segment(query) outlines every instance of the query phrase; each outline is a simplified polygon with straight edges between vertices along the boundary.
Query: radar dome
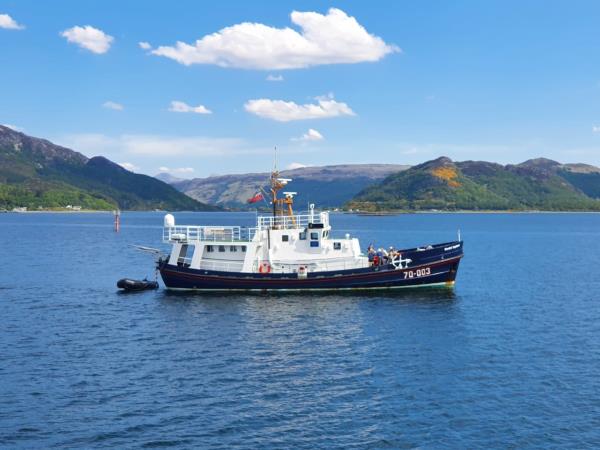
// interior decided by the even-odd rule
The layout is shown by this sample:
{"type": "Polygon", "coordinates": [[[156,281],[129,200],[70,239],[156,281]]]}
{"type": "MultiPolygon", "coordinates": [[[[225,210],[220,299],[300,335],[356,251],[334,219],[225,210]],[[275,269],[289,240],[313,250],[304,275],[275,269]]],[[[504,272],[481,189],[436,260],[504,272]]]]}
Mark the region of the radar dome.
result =
{"type": "Polygon", "coordinates": [[[168,228],[170,227],[174,227],[175,225],[175,219],[173,215],[171,214],[166,214],[164,217],[164,227],[168,228]]]}

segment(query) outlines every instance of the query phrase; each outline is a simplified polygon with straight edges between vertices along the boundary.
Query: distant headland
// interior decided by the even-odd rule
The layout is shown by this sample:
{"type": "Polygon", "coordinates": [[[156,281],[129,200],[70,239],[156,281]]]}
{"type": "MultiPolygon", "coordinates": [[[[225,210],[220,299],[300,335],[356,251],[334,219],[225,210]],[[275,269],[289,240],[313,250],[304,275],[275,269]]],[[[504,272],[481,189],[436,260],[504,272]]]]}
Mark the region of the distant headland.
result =
{"type": "MultiPolygon", "coordinates": [[[[324,208],[368,212],[413,211],[600,211],[600,168],[585,164],[564,164],[544,158],[532,159],[516,165],[504,165],[481,161],[455,162],[445,156],[415,166],[392,164],[350,164],[300,168],[281,172],[283,176],[291,178],[290,188],[299,193],[296,199],[296,205],[314,203],[324,208]]],[[[268,173],[234,174],[184,180],[160,175],[153,177],[134,173],[101,156],[88,158],[82,154],[42,139],[29,136],[0,125],[0,211],[103,211],[117,209],[129,210],[208,211],[269,209],[269,204],[248,204],[247,200],[268,181],[268,173]]]]}
{"type": "Polygon", "coordinates": [[[16,211],[48,209],[68,210],[112,210],[117,208],[132,210],[191,210],[196,211],[217,210],[221,208],[204,204],[183,194],[169,185],[149,176],[134,173],[101,156],[89,158],[80,153],[54,144],[46,140],[32,137],[0,125],[0,210],[16,211]]]}

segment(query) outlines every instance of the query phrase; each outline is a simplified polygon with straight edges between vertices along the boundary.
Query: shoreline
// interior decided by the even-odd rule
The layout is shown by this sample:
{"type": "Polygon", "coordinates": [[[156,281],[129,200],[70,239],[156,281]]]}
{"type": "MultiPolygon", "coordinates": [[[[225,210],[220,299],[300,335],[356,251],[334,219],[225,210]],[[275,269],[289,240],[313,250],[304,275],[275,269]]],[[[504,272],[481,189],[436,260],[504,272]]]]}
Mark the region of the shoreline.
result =
{"type": "Polygon", "coordinates": [[[7,210],[9,211],[0,211],[0,214],[42,214],[55,213],[62,214],[93,213],[102,213],[113,214],[112,210],[81,210],[77,211],[67,210],[43,210],[21,211],[13,211],[7,210]]]}
{"type": "MultiPolygon", "coordinates": [[[[551,210],[483,210],[461,210],[453,211],[443,210],[403,211],[390,211],[380,212],[383,214],[343,211],[337,211],[329,210],[330,213],[335,214],[355,215],[365,217],[390,217],[411,214],[600,214],[600,211],[580,210],[553,211],[551,210]]],[[[21,211],[8,211],[0,211],[0,215],[3,214],[108,214],[113,215],[113,210],[82,210],[78,211],[64,210],[43,210],[21,211]]],[[[174,211],[134,210],[121,210],[121,214],[126,213],[207,213],[241,213],[256,214],[256,211],[190,211],[188,210],[174,211]]]]}

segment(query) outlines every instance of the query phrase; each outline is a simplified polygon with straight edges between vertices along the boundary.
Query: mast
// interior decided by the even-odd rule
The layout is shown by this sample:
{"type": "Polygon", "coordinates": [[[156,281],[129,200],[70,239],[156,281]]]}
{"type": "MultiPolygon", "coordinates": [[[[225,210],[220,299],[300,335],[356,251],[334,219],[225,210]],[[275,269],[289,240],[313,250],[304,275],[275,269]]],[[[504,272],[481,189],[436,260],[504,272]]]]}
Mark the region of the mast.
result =
{"type": "MultiPolygon", "coordinates": [[[[275,147],[275,154],[273,170],[270,177],[270,189],[272,197],[273,211],[273,217],[284,216],[286,215],[286,205],[287,207],[287,215],[292,218],[292,221],[295,225],[295,221],[293,217],[293,211],[292,207],[293,203],[293,193],[286,193],[285,197],[281,199],[277,199],[277,193],[289,183],[291,179],[280,178],[280,174],[277,168],[277,147],[275,147]]],[[[273,222],[277,222],[275,218],[273,222]]]]}
{"type": "Polygon", "coordinates": [[[278,182],[279,172],[274,168],[273,173],[272,171],[270,179],[272,199],[273,211],[273,216],[276,217],[277,215],[277,206],[278,204],[277,193],[283,186],[278,182]]]}
{"type": "Polygon", "coordinates": [[[277,188],[277,178],[279,177],[279,173],[277,169],[277,148],[275,145],[274,150],[274,160],[273,169],[271,175],[271,189],[272,197],[273,213],[273,217],[277,216],[276,206],[277,204],[277,191],[282,187],[277,188]]]}

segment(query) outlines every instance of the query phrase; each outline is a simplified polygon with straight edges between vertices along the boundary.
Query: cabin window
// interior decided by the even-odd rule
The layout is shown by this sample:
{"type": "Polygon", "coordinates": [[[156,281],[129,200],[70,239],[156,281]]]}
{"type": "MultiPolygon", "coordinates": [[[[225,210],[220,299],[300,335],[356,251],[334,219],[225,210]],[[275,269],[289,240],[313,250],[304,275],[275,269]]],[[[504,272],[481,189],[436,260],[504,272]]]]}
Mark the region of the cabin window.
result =
{"type": "Polygon", "coordinates": [[[323,232],[323,237],[324,239],[328,237],[329,236],[329,232],[328,230],[323,232]]]}
{"type": "Polygon", "coordinates": [[[311,240],[318,240],[319,238],[319,233],[317,232],[311,232],[310,236],[311,238],[311,240]]]}
{"type": "Polygon", "coordinates": [[[310,247],[319,247],[319,242],[317,241],[311,241],[310,243],[310,247]]]}
{"type": "Polygon", "coordinates": [[[219,246],[218,247],[218,251],[221,252],[225,252],[225,246],[221,245],[219,246]]]}
{"type": "Polygon", "coordinates": [[[230,246],[230,252],[237,252],[237,247],[235,246],[230,246]]]}
{"type": "Polygon", "coordinates": [[[214,247],[212,245],[208,245],[207,247],[206,245],[206,251],[208,252],[212,252],[214,251],[214,247]]]}
{"type": "Polygon", "coordinates": [[[306,240],[307,236],[307,233],[304,231],[299,233],[299,240],[306,240]]]}
{"type": "Polygon", "coordinates": [[[282,242],[288,242],[289,240],[289,236],[287,235],[282,235],[282,242]]]}
{"type": "Polygon", "coordinates": [[[194,250],[194,246],[190,246],[186,244],[185,244],[181,246],[181,247],[178,258],[178,264],[188,264],[192,261],[191,260],[194,250]]]}
{"type": "Polygon", "coordinates": [[[241,246],[241,250],[242,252],[246,252],[247,247],[244,245],[245,246],[241,246]]]}
{"type": "Polygon", "coordinates": [[[341,243],[339,242],[334,242],[333,245],[334,250],[341,250],[341,243]]]}

